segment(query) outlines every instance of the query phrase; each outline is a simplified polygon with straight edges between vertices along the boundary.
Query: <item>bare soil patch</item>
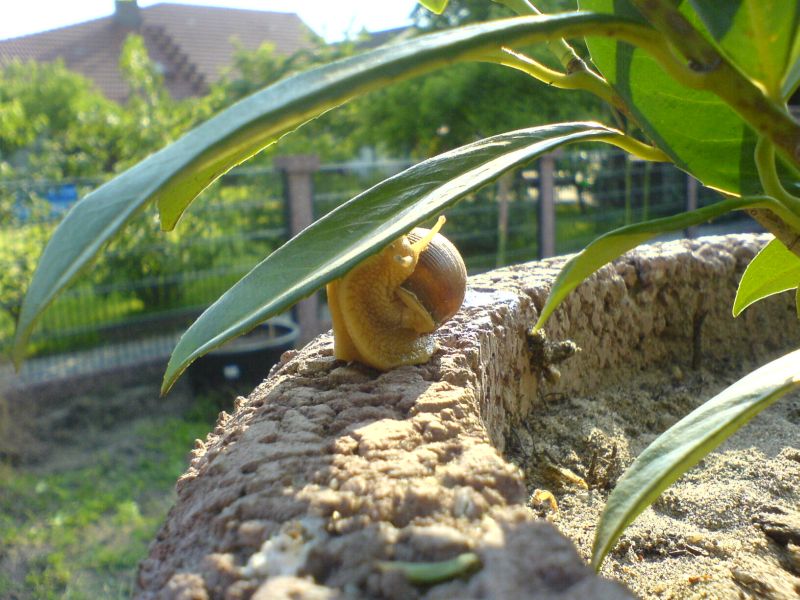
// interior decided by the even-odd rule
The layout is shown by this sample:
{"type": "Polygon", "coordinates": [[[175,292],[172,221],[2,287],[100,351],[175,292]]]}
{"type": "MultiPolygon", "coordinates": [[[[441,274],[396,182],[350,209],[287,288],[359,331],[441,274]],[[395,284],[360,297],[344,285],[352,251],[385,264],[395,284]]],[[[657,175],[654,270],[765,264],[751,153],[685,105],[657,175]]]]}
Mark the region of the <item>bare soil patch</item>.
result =
{"type": "MultiPolygon", "coordinates": [[[[800,597],[800,399],[796,395],[779,400],[672,486],[631,525],[604,564],[602,575],[621,581],[641,598],[756,598],[787,600],[800,597]]],[[[611,387],[590,395],[556,393],[542,399],[526,420],[509,434],[507,456],[524,470],[530,495],[537,490],[550,490],[558,501],[558,510],[543,502],[531,508],[576,543],[581,556],[589,560],[596,525],[611,489],[626,467],[661,432],[747,371],[740,366],[726,365],[685,371],[667,366],[643,374],[624,385],[611,387]]]]}

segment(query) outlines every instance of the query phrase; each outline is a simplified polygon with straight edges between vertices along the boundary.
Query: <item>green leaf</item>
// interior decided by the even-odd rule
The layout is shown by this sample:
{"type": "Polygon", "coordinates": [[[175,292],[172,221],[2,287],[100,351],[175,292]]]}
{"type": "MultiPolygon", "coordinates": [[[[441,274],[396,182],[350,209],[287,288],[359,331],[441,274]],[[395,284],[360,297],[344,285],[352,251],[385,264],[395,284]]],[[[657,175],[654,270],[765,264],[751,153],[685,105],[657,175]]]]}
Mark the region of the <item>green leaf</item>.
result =
{"type": "Polygon", "coordinates": [[[447,5],[449,0],[418,0],[420,5],[437,14],[441,14],[445,9],[447,5]]]}
{"type": "MultiPolygon", "coordinates": [[[[756,138],[749,126],[723,101],[711,92],[686,88],[676,82],[644,51],[611,39],[590,37],[586,41],[595,64],[624,100],[638,123],[653,142],[670,155],[678,166],[692,174],[706,186],[739,195],[752,195],[762,190],[753,158],[756,138]]],[[[639,13],[625,0],[580,0],[581,7],[593,11],[619,15],[626,18],[634,18],[639,13]]]]}
{"type": "Polygon", "coordinates": [[[508,43],[525,45],[563,36],[566,30],[582,31],[591,25],[612,25],[620,20],[609,15],[573,14],[521,17],[445,31],[383,47],[290,77],[242,100],[88,195],[75,205],[59,226],[48,244],[28,289],[17,325],[13,353],[15,363],[20,364],[30,334],[40,314],[66,286],[72,282],[111,238],[152,200],[158,203],[163,228],[171,229],[194,198],[218,177],[302,124],[353,98],[396,81],[423,74],[458,61],[474,60],[483,53],[508,43]]]}
{"type": "Polygon", "coordinates": [[[424,161],[360,194],[313,224],[268,257],[232,287],[200,316],[184,334],[174,350],[166,370],[162,391],[166,392],[192,361],[228,340],[244,333],[268,317],[279,313],[335,278],[340,277],[357,264],[421,222],[439,214],[445,209],[507,171],[529,162],[538,156],[566,143],[595,140],[610,141],[622,134],[595,123],[573,123],[538,127],[494,136],[424,161]]]}
{"type": "Polygon", "coordinates": [[[553,16],[520,17],[449,30],[386,46],[290,77],[242,100],[99,188],[78,202],[59,225],[46,248],[23,301],[12,352],[16,365],[21,362],[28,339],[40,315],[60,292],[77,277],[109,240],[152,200],[158,203],[163,228],[171,229],[194,198],[215,179],[294,129],[325,112],[353,98],[396,81],[423,74],[455,62],[472,60],[507,43],[526,45],[561,36],[568,30],[582,31],[591,25],[612,25],[620,20],[610,16],[572,13],[553,16]]]}
{"type": "Polygon", "coordinates": [[[739,284],[733,306],[733,317],[737,316],[746,308],[761,299],[784,291],[797,288],[800,283],[800,257],[790,251],[778,239],[773,239],[754,257],[747,267],[739,284]]]}
{"type": "Polygon", "coordinates": [[[663,233],[681,230],[704,222],[731,211],[759,206],[766,207],[777,202],[768,197],[752,197],[748,198],[724,200],[696,210],[619,228],[596,239],[566,263],[554,282],[547,300],[533,329],[540,329],[566,296],[596,270],[631,249],[663,233]]]}
{"type": "Polygon", "coordinates": [[[691,4],[721,49],[742,72],[765,86],[767,90],[779,92],[785,76],[791,65],[792,48],[798,33],[798,19],[800,15],[800,4],[783,0],[692,0],[691,4]]]}
{"type": "Polygon", "coordinates": [[[481,564],[479,557],[474,552],[467,552],[448,560],[436,562],[417,562],[385,561],[378,563],[382,571],[400,571],[411,583],[422,585],[430,585],[453,579],[464,575],[478,568],[481,564]]]}
{"type": "Polygon", "coordinates": [[[782,97],[787,101],[797,89],[800,84],[800,30],[798,30],[795,40],[793,49],[790,56],[790,62],[783,80],[781,89],[782,97]]]}
{"type": "Polygon", "coordinates": [[[592,566],[597,570],[626,527],[670,485],[741,427],[783,395],[800,387],[800,350],[796,350],[754,371],[696,409],[657,438],[633,463],[619,481],[608,499],[596,532],[592,555],[592,566]]]}

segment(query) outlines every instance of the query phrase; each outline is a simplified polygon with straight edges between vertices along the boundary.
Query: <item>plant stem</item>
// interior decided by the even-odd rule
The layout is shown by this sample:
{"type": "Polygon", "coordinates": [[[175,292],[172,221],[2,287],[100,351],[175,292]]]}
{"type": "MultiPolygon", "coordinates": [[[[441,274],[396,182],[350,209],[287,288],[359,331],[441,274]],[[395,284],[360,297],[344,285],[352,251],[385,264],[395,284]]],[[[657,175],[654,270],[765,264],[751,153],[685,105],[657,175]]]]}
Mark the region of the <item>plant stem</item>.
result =
{"type": "MultiPolygon", "coordinates": [[[[561,88],[553,75],[558,75],[562,77],[574,76],[568,85],[562,86],[566,89],[583,89],[592,93],[615,109],[617,113],[622,113],[629,119],[635,122],[635,118],[630,112],[628,107],[613,87],[607,82],[603,76],[590,67],[564,38],[545,42],[548,48],[564,67],[566,74],[559,73],[551,69],[529,57],[504,47],[503,51],[515,56],[524,62],[529,63],[530,70],[524,68],[520,69],[536,78],[561,88]],[[537,70],[544,76],[534,74],[537,70]]],[[[521,16],[542,16],[542,12],[528,0],[493,0],[498,3],[506,6],[521,16]]],[[[510,64],[506,66],[521,68],[510,64]]]]}
{"type": "Polygon", "coordinates": [[[508,48],[504,47],[493,57],[492,62],[520,70],[545,83],[561,89],[582,89],[592,93],[613,106],[621,105],[621,100],[604,79],[590,70],[580,70],[565,74],[554,70],[528,56],[508,48]]]}
{"type": "Polygon", "coordinates": [[[786,248],[800,257],[800,236],[795,229],[790,226],[774,212],[767,209],[754,208],[745,210],[749,215],[771,233],[786,246],[786,248]]]}
{"type": "Polygon", "coordinates": [[[639,12],[681,52],[689,61],[689,67],[695,72],[713,72],[725,61],[714,46],[710,44],[676,8],[675,3],[670,0],[631,0],[639,12]]]}
{"type": "MultiPolygon", "coordinates": [[[[774,147],[765,137],[760,137],[756,144],[755,153],[755,161],[761,183],[766,193],[771,196],[795,217],[800,217],[800,200],[784,189],[777,175],[774,151],[774,147]]],[[[772,211],[761,209],[751,209],[747,211],[750,216],[769,231],[786,246],[788,250],[800,256],[800,229],[787,223],[785,219],[772,211]]]]}
{"type": "Polygon", "coordinates": [[[620,148],[637,157],[648,161],[657,162],[672,162],[670,157],[656,147],[648,145],[634,138],[620,132],[615,135],[604,136],[596,139],[620,148]]]}
{"type": "MultiPolygon", "coordinates": [[[[760,134],[767,137],[793,165],[800,166],[800,124],[794,120],[784,107],[769,99],[759,87],[741,74],[718,53],[667,0],[632,0],[647,18],[652,21],[656,29],[633,22],[617,21],[606,23],[598,22],[588,26],[566,26],[545,36],[545,40],[576,36],[596,36],[613,38],[634,45],[649,53],[676,81],[690,88],[709,91],[724,100],[760,134]],[[675,49],[683,56],[676,54],[675,49]]],[[[499,62],[491,50],[472,55],[473,59],[499,62]]],[[[608,92],[600,92],[602,98],[608,101],[608,92]]],[[[594,94],[600,91],[587,81],[594,94]]],[[[531,37],[530,44],[543,40],[531,37]]],[[[520,68],[521,62],[507,65],[520,68]]],[[[548,76],[558,72],[549,69],[548,76]]],[[[522,37],[517,43],[526,43],[522,37]]],[[[554,17],[542,15],[542,19],[554,17]]]]}
{"type": "MultiPolygon", "coordinates": [[[[559,61],[565,69],[568,74],[578,71],[591,71],[571,45],[563,38],[547,41],[548,48],[559,61]]],[[[506,6],[520,16],[537,15],[544,14],[528,0],[493,0],[496,2],[506,6]]]]}
{"type": "Polygon", "coordinates": [[[774,147],[766,138],[760,137],[756,144],[755,153],[755,159],[760,181],[766,193],[780,201],[789,209],[800,217],[800,198],[793,195],[784,188],[779,178],[776,167],[774,147]]]}

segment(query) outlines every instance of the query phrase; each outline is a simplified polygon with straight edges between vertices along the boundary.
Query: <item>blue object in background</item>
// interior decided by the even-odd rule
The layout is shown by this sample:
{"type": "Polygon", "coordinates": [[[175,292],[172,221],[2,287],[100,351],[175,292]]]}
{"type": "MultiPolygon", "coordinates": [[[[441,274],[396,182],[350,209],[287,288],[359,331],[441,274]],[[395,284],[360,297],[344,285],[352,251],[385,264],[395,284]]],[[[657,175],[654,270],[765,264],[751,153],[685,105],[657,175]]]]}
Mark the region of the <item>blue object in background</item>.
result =
{"type": "Polygon", "coordinates": [[[77,186],[72,183],[68,183],[48,188],[44,197],[52,204],[52,212],[55,214],[64,214],[78,199],[77,186]]]}

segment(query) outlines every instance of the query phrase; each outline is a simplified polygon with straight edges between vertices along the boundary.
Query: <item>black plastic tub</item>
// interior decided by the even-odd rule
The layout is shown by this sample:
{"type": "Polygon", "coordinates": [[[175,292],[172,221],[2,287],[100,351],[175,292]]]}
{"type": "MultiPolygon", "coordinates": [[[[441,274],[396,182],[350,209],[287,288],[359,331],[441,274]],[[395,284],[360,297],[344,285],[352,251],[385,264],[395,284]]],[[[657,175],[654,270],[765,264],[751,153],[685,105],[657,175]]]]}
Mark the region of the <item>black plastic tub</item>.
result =
{"type": "Polygon", "coordinates": [[[261,324],[250,332],[233,340],[197,359],[186,371],[193,388],[197,391],[204,389],[229,387],[245,393],[265,379],[271,367],[278,362],[282,353],[294,347],[299,334],[299,326],[290,317],[276,317],[261,324]]]}

